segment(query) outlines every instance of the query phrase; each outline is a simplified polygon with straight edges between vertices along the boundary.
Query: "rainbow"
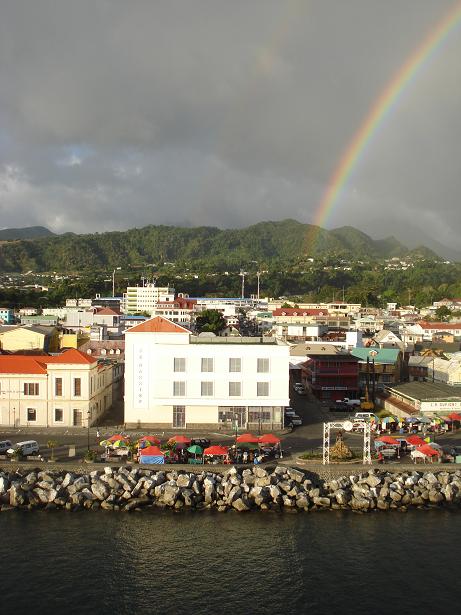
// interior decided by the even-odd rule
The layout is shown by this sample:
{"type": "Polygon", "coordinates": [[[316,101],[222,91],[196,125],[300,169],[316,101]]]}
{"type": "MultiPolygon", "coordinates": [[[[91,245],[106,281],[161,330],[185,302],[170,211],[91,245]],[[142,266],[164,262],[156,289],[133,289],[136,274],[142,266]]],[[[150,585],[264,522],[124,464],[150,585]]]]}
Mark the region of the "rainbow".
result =
{"type": "Polygon", "coordinates": [[[386,117],[398,101],[399,97],[424,65],[440,48],[447,38],[461,23],[461,2],[456,2],[449,12],[439,21],[422,42],[410,56],[387,85],[374,103],[366,117],[346,149],[330,180],[315,214],[314,223],[317,227],[323,227],[326,221],[358,163],[367,146],[386,117]]]}

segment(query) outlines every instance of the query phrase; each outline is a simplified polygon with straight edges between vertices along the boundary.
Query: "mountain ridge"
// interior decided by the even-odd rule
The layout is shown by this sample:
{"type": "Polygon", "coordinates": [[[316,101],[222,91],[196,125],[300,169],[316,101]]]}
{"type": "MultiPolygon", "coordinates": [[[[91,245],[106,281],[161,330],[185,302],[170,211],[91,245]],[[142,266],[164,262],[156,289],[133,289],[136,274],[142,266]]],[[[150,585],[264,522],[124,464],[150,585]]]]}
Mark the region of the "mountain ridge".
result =
{"type": "MultiPolygon", "coordinates": [[[[350,226],[328,230],[291,219],[278,221],[263,221],[241,229],[221,229],[212,226],[186,227],[153,225],[121,231],[112,231],[103,233],[54,235],[37,238],[6,241],[0,244],[0,272],[33,271],[78,271],[90,268],[112,268],[124,263],[138,264],[178,261],[193,263],[208,262],[218,267],[233,266],[242,266],[251,261],[262,263],[299,261],[304,258],[335,255],[347,258],[380,258],[403,257],[413,251],[393,237],[375,240],[363,232],[350,226]]],[[[419,250],[425,258],[438,258],[436,254],[422,246],[419,250]]],[[[418,248],[412,252],[418,254],[418,248]]]]}

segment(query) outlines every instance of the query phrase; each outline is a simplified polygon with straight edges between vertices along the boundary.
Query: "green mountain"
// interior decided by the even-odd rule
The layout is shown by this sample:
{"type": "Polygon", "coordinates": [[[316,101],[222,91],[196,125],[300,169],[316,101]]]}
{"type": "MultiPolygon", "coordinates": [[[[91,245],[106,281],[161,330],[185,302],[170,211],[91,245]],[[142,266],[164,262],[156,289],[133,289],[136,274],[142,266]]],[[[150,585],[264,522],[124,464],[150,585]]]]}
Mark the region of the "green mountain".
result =
{"type": "Polygon", "coordinates": [[[168,226],[149,226],[124,231],[78,235],[71,233],[35,239],[19,240],[0,243],[0,272],[28,271],[79,271],[91,269],[108,269],[121,265],[125,266],[178,261],[198,265],[205,263],[213,267],[244,266],[253,260],[262,264],[299,262],[308,257],[335,256],[346,258],[382,258],[408,255],[409,249],[393,238],[374,240],[364,233],[351,227],[344,227],[330,231],[288,219],[276,222],[262,222],[246,228],[222,230],[214,227],[187,228],[168,226]]]}
{"type": "Polygon", "coordinates": [[[45,237],[54,236],[54,233],[45,227],[41,226],[31,226],[33,227],[15,228],[6,228],[0,230],[0,241],[9,241],[31,239],[41,238],[45,237]]]}

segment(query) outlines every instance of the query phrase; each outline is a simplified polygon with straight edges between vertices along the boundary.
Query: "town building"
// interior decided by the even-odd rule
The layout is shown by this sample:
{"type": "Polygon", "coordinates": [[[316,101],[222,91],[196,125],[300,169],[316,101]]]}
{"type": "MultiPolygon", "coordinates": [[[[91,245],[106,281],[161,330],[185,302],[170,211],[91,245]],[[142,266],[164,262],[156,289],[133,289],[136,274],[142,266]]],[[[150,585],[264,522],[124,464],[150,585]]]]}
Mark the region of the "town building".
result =
{"type": "Polygon", "coordinates": [[[148,283],[141,286],[128,287],[125,294],[124,292],[121,309],[126,314],[131,314],[144,313],[151,314],[156,307],[158,303],[174,302],[175,297],[175,289],[170,287],[159,287],[152,283],[148,283]]]}
{"type": "Polygon", "coordinates": [[[382,402],[385,409],[400,417],[410,416],[416,414],[425,414],[429,416],[446,416],[453,412],[461,412],[461,388],[442,383],[422,382],[408,382],[400,384],[386,387],[385,391],[386,395],[382,402]]]}
{"type": "Polygon", "coordinates": [[[96,359],[76,350],[72,349],[55,356],[9,355],[0,355],[0,425],[14,427],[34,426],[41,427],[79,427],[94,424],[112,404],[112,365],[99,363],[96,359]]]}
{"type": "Polygon", "coordinates": [[[14,323],[14,312],[12,309],[8,308],[0,308],[0,321],[5,325],[10,325],[14,323]]]}
{"type": "Polygon", "coordinates": [[[0,327],[0,349],[13,352],[20,351],[27,351],[40,350],[46,352],[57,352],[60,346],[58,329],[54,327],[31,325],[19,326],[0,327]]]}
{"type": "Polygon", "coordinates": [[[190,331],[162,317],[156,317],[125,331],[125,421],[128,426],[183,429],[232,428],[269,431],[282,428],[283,422],[283,408],[289,404],[289,348],[287,344],[274,338],[246,337],[218,337],[211,334],[192,335],[190,331]]]}
{"type": "Polygon", "coordinates": [[[301,365],[302,381],[306,388],[310,390],[314,396],[321,401],[333,401],[340,400],[346,397],[356,399],[359,394],[359,375],[358,360],[350,354],[339,350],[333,351],[328,346],[324,349],[317,347],[314,351],[310,350],[307,355],[307,361],[301,365]]]}
{"type": "Polygon", "coordinates": [[[359,362],[359,384],[360,390],[364,391],[368,382],[370,382],[370,388],[373,388],[373,382],[375,390],[381,390],[387,385],[400,382],[402,380],[403,360],[403,355],[399,348],[379,348],[356,348],[351,350],[351,355],[357,358],[359,362]]]}

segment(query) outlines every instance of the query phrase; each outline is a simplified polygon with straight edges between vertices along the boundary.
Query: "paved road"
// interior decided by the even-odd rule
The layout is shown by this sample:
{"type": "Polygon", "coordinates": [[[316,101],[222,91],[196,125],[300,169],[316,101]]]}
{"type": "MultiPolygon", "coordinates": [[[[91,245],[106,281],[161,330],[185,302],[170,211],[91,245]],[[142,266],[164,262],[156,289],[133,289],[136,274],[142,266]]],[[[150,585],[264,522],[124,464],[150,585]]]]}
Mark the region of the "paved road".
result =
{"type": "MultiPolygon", "coordinates": [[[[76,445],[76,458],[81,458],[84,454],[88,447],[88,438],[91,449],[101,450],[98,445],[99,441],[123,430],[122,419],[122,407],[119,402],[111,413],[102,422],[100,428],[92,427],[89,431],[85,428],[71,428],[67,429],[49,428],[37,428],[7,429],[0,432],[0,440],[8,439],[14,443],[23,440],[33,439],[38,441],[41,449],[41,453],[47,460],[52,452],[47,448],[47,443],[50,439],[59,443],[54,452],[56,459],[74,461],[69,458],[69,445],[76,445]],[[100,437],[96,436],[99,428],[100,437]]],[[[295,428],[291,433],[282,434],[282,445],[287,459],[297,457],[299,453],[306,451],[321,450],[323,434],[323,422],[335,420],[343,420],[348,417],[348,413],[330,413],[327,406],[323,405],[314,398],[299,395],[292,390],[291,405],[303,420],[303,425],[295,428]]],[[[213,444],[228,444],[234,441],[234,434],[230,432],[195,432],[189,431],[188,435],[192,436],[209,438],[213,444]]],[[[450,445],[461,446],[461,429],[436,438],[437,443],[450,445]]],[[[130,430],[130,435],[134,438],[147,432],[158,436],[163,440],[175,435],[175,430],[157,431],[147,431],[130,430]]],[[[349,433],[345,436],[347,444],[353,448],[362,448],[363,437],[361,434],[349,433]]]]}

